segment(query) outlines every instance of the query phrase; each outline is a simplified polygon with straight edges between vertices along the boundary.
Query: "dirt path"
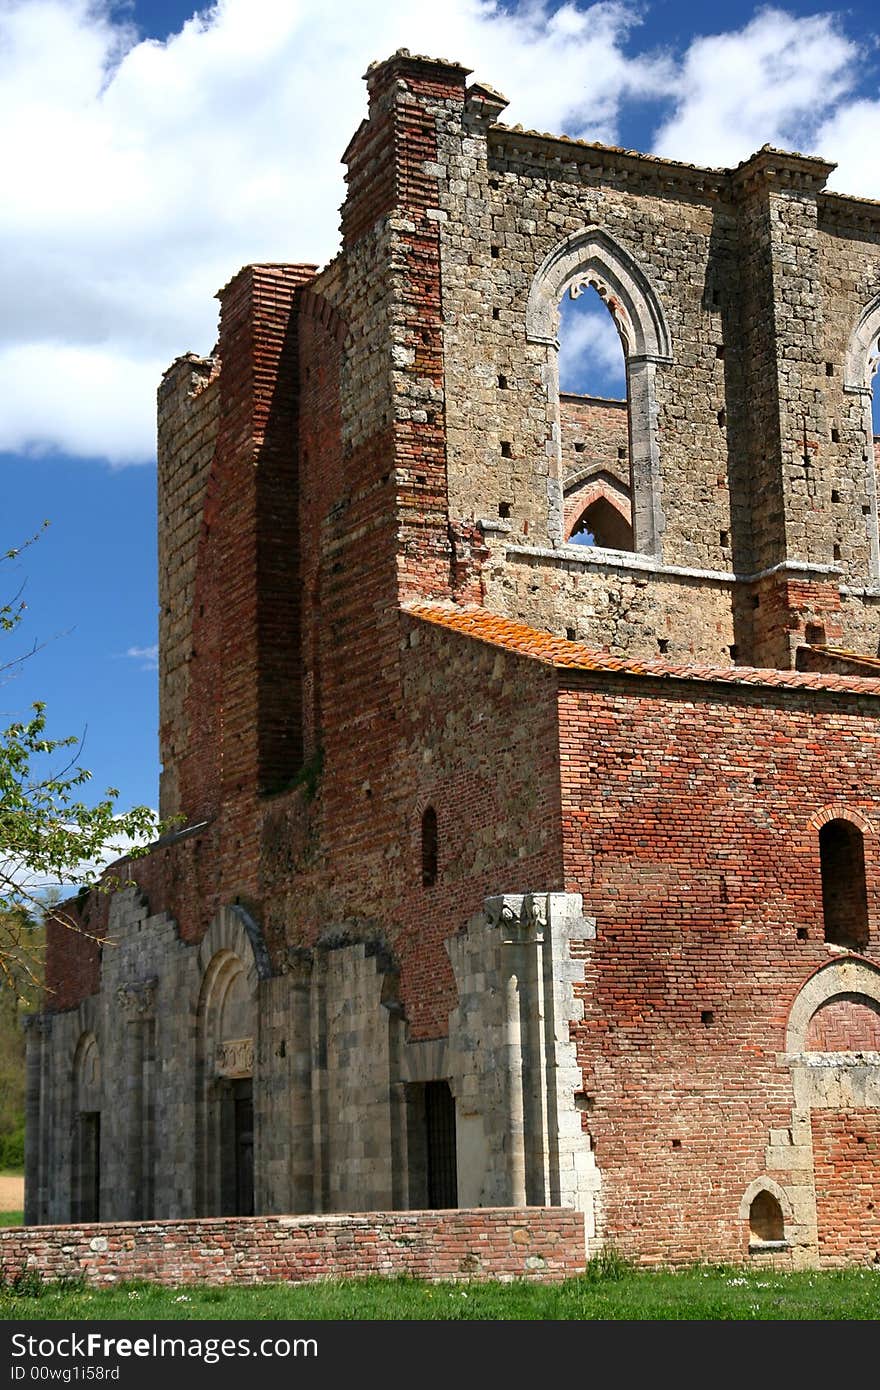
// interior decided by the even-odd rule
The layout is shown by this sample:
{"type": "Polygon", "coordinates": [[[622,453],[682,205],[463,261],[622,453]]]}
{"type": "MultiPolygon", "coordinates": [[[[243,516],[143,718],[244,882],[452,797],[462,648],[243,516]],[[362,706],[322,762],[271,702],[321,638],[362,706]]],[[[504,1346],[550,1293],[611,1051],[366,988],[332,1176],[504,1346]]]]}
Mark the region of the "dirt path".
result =
{"type": "Polygon", "coordinates": [[[24,1178],[17,1176],[0,1176],[0,1211],[19,1211],[23,1209],[24,1199],[24,1178]]]}

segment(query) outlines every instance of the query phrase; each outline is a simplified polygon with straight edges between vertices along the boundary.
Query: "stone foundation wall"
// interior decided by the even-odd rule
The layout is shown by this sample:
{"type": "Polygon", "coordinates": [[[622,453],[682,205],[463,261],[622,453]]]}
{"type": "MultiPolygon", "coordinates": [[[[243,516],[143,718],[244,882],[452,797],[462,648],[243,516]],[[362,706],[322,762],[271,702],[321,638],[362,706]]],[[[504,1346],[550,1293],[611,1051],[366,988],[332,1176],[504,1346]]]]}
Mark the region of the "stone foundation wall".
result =
{"type": "Polygon", "coordinates": [[[314,1279],[406,1274],[430,1280],[480,1278],[556,1280],[581,1273],[585,1262],[584,1222],[582,1214],[563,1209],[529,1208],[396,1213],[380,1212],[368,1216],[227,1218],[171,1222],[89,1224],[0,1230],[0,1271],[10,1279],[23,1267],[38,1269],[46,1280],[81,1277],[95,1287],[138,1278],[167,1283],[222,1285],[309,1281],[314,1279]]]}

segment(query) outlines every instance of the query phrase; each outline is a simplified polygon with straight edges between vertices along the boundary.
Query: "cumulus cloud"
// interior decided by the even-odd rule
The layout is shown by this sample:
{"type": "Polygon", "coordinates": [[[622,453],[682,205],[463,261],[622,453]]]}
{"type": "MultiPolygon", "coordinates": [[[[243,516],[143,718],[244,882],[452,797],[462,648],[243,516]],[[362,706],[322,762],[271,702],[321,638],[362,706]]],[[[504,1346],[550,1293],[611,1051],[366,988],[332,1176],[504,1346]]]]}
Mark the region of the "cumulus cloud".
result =
{"type": "Polygon", "coordinates": [[[856,48],[835,19],[764,12],[737,34],[697,39],[684,55],[638,51],[638,5],[621,0],[554,6],[552,0],[524,0],[515,8],[495,0],[447,0],[442,7],[406,0],[220,0],[164,42],[143,41],[108,0],[0,0],[0,121],[9,136],[2,147],[3,194],[0,228],[0,451],[57,448],[122,464],[154,457],[154,393],[162,367],[184,350],[210,351],[216,330],[215,292],[242,263],[260,260],[324,261],[334,254],[343,184],[339,156],[366,110],[362,74],[369,62],[402,47],[458,59],[511,97],[509,121],[614,143],[622,109],[631,100],[676,104],[657,137],[663,152],[710,163],[730,162],[766,140],[798,144],[801,130],[814,130],[852,176],[851,191],[871,193],[876,174],[861,147],[876,103],[846,98],[856,48]]]}
{"type": "Polygon", "coordinates": [[[561,306],[559,371],[561,389],[588,394],[595,394],[622,398],[626,393],[624,355],[618,332],[608,311],[601,303],[595,291],[587,290],[575,301],[564,299],[561,306]]]}
{"type": "Polygon", "coordinates": [[[695,38],[682,63],[676,108],[660,128],[655,139],[656,153],[700,164],[734,166],[765,143],[812,153],[824,118],[851,89],[857,69],[858,46],[844,34],[839,19],[830,13],[798,18],[779,9],[765,9],[738,31],[695,38]]]}
{"type": "Polygon", "coordinates": [[[620,106],[628,97],[660,92],[670,79],[664,60],[626,58],[622,48],[635,16],[623,2],[551,9],[533,0],[509,14],[491,0],[448,0],[442,9],[408,0],[301,0],[222,0],[165,42],[139,42],[131,26],[113,19],[110,6],[90,0],[0,0],[0,123],[14,134],[2,152],[4,197],[0,226],[0,289],[7,311],[0,322],[0,450],[58,447],[77,455],[100,454],[119,464],[154,455],[154,394],[161,368],[183,350],[210,351],[216,328],[215,292],[241,264],[256,260],[327,260],[335,250],[343,185],[340,155],[366,110],[362,75],[368,63],[402,46],[464,60],[517,97],[514,120],[611,140],[620,106]]]}

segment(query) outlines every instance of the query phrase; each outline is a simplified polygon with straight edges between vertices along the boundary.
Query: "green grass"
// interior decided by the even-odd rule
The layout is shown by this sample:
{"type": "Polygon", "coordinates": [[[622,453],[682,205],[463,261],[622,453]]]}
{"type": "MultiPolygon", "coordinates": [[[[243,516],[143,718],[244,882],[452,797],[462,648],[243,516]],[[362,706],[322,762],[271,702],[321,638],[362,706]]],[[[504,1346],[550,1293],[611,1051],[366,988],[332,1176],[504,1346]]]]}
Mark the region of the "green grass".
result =
{"type": "Polygon", "coordinates": [[[423,1320],[688,1320],[692,1319],[761,1320],[875,1320],[880,1314],[880,1269],[862,1268],[839,1271],[781,1274],[730,1267],[694,1267],[672,1272],[636,1270],[614,1260],[594,1264],[583,1276],[557,1284],[477,1282],[431,1284],[406,1278],[329,1281],[296,1286],[280,1285],[228,1288],[187,1287],[165,1288],[144,1282],[125,1283],[109,1290],[45,1285],[33,1273],[0,1287],[0,1319],[92,1319],[423,1320]]]}
{"type": "Polygon", "coordinates": [[[7,1211],[5,1212],[0,1212],[0,1227],[23,1225],[23,1211],[7,1211]]]}

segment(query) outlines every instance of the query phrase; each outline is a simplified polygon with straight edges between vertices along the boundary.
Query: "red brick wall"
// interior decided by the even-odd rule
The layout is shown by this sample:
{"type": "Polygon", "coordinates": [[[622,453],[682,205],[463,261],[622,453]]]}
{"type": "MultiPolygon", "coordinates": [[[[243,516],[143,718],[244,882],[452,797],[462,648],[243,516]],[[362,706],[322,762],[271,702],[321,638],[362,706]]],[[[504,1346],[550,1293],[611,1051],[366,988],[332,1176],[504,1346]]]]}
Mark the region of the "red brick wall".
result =
{"type": "Polygon", "coordinates": [[[861,1258],[875,1264],[880,1260],[880,1111],[874,1109],[832,1110],[821,1109],[811,1112],[820,1260],[822,1264],[840,1266],[861,1258]]]}
{"type": "Polygon", "coordinates": [[[531,1208],[389,1213],[335,1217],[266,1217],[0,1229],[0,1270],[11,1278],[26,1264],[35,1267],[49,1280],[81,1276],[100,1287],[121,1280],[144,1279],[162,1283],[247,1284],[269,1281],[303,1282],[319,1278],[406,1274],[426,1279],[485,1277],[555,1280],[581,1273],[586,1262],[583,1214],[563,1209],[531,1208]]]}
{"type": "MultiPolygon", "coordinates": [[[[792,1098],[788,1073],[776,1064],[792,1002],[810,972],[825,962],[818,834],[811,821],[833,794],[867,815],[878,798],[878,726],[866,702],[714,691],[711,687],[594,685],[576,676],[559,695],[565,887],[581,893],[597,919],[597,941],[585,946],[584,1020],[575,1030],[587,1094],[596,1098],[584,1117],[602,1174],[606,1228],[622,1246],[648,1259],[738,1258],[742,1238],[737,1211],[746,1186],[764,1171],[768,1129],[790,1126],[792,1098]]],[[[873,936],[867,953],[877,959],[877,926],[880,919],[880,856],[875,836],[865,840],[873,936]]]]}
{"type": "Polygon", "coordinates": [[[880,1051],[880,1009],[876,1005],[870,1006],[860,999],[836,998],[818,1009],[808,1027],[806,1042],[807,1051],[840,1052],[880,1051]]]}

